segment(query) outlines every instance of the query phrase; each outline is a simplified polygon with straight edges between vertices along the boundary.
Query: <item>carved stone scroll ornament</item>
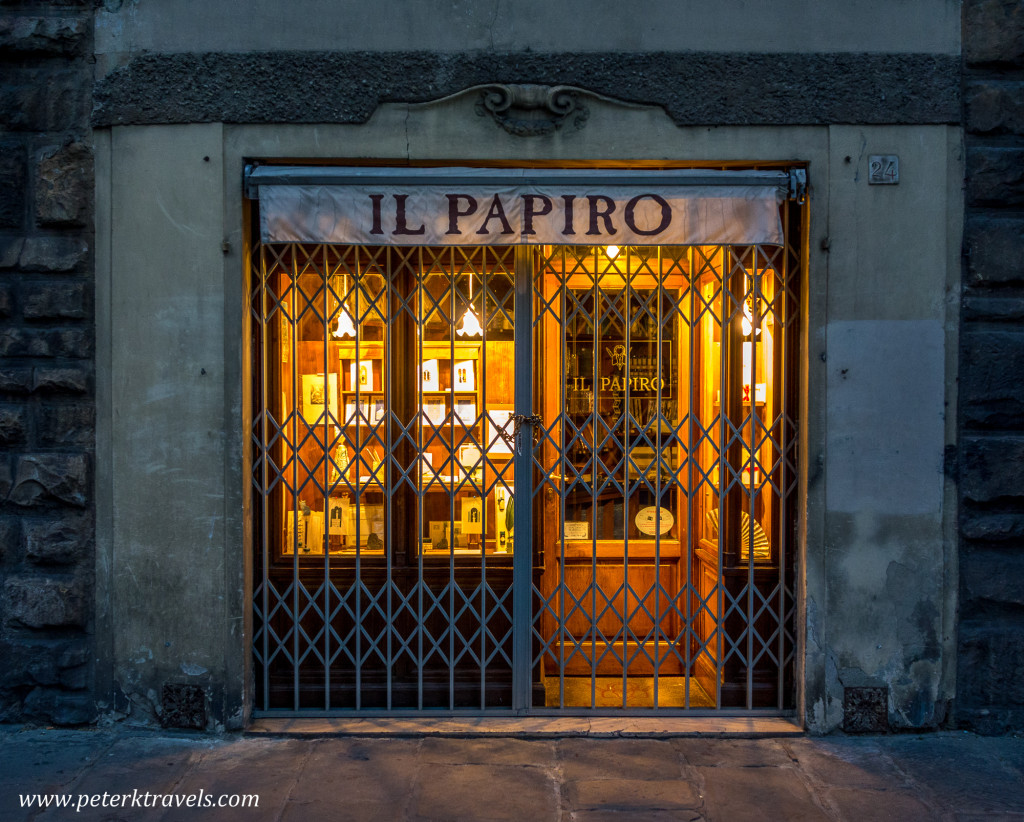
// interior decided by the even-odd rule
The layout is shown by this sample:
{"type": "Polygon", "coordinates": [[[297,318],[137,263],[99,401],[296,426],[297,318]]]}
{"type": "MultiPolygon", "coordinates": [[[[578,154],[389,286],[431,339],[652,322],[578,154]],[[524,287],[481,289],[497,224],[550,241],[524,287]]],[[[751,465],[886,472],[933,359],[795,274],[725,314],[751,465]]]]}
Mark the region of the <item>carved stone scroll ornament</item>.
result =
{"type": "Polygon", "coordinates": [[[482,87],[476,109],[479,116],[489,115],[508,133],[518,136],[540,136],[550,134],[561,128],[568,122],[576,129],[582,128],[589,116],[589,111],[580,101],[579,95],[584,90],[564,85],[551,86],[532,84],[496,84],[482,87]]]}

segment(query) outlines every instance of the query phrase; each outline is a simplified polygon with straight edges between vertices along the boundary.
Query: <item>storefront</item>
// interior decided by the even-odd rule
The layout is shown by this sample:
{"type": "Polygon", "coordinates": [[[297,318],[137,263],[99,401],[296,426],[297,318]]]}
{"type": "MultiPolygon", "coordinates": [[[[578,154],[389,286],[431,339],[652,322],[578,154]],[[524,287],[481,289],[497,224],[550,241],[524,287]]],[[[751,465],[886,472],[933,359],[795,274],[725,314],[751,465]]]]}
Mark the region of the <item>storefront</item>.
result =
{"type": "Polygon", "coordinates": [[[177,710],[205,727],[244,727],[256,716],[604,714],[643,722],[635,714],[781,714],[817,733],[839,727],[855,697],[907,728],[935,721],[950,696],[954,611],[948,556],[955,532],[952,482],[941,470],[955,435],[957,313],[944,296],[959,278],[959,146],[956,128],[932,125],[679,127],[660,108],[628,105],[564,87],[586,119],[531,108],[532,137],[487,114],[488,86],[423,104],[382,104],[367,123],[122,125],[97,132],[97,681],[111,708],[151,722],[177,710]],[[869,156],[900,155],[899,184],[869,185],[869,156]]]}
{"type": "Polygon", "coordinates": [[[806,171],[796,166],[719,170],[697,169],[292,166],[262,162],[247,167],[251,349],[254,708],[267,713],[494,712],[794,711],[799,673],[796,585],[800,304],[806,171]]]}

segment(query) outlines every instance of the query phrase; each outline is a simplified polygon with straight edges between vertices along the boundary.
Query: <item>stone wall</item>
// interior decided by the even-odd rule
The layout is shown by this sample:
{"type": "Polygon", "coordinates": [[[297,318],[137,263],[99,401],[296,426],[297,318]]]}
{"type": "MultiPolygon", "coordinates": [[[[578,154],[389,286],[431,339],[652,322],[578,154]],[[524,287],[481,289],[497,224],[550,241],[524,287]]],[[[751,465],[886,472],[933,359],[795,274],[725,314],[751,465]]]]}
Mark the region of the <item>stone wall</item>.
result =
{"type": "Polygon", "coordinates": [[[1017,0],[966,0],[964,7],[964,91],[967,171],[964,281],[961,336],[960,439],[960,605],[957,714],[960,724],[987,733],[1024,728],[1024,6],[1017,0]]]}
{"type": "Polygon", "coordinates": [[[73,725],[93,720],[92,657],[94,526],[92,467],[94,449],[93,164],[88,118],[93,99],[92,5],[88,0],[0,1],[0,208],[0,661],[0,721],[38,720],[73,725]]]}

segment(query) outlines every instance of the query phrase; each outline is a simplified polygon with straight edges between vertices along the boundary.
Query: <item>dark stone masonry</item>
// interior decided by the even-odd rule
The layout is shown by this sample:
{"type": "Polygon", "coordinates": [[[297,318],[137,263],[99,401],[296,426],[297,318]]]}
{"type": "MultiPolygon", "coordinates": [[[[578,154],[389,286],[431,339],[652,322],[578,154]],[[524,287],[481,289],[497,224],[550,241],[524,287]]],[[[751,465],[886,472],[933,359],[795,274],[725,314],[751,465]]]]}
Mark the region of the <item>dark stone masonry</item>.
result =
{"type": "Polygon", "coordinates": [[[95,542],[93,476],[94,443],[93,170],[89,116],[92,105],[92,4],[86,0],[56,2],[0,2],[0,198],[0,661],[0,722],[32,720],[67,725],[90,722],[96,717],[92,682],[95,542]]]}
{"type": "Polygon", "coordinates": [[[1024,727],[1024,6],[1017,0],[965,0],[963,26],[966,183],[963,298],[960,335],[960,482],[959,643],[956,717],[961,725],[983,732],[999,733],[1024,727]]]}

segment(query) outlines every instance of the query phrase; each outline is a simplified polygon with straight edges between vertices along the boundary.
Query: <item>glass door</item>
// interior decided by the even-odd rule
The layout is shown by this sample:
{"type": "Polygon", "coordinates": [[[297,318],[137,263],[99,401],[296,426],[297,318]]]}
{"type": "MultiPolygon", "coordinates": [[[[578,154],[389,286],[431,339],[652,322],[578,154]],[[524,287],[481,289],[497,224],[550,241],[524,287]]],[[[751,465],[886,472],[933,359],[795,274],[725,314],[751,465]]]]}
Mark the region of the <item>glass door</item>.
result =
{"type": "Polygon", "coordinates": [[[534,589],[533,624],[535,707],[591,710],[789,707],[793,656],[791,538],[795,465],[795,429],[787,384],[797,315],[792,283],[786,284],[787,250],[781,247],[675,246],[545,246],[535,256],[533,327],[540,415],[546,423],[534,446],[535,563],[541,570],[534,589]]]}

